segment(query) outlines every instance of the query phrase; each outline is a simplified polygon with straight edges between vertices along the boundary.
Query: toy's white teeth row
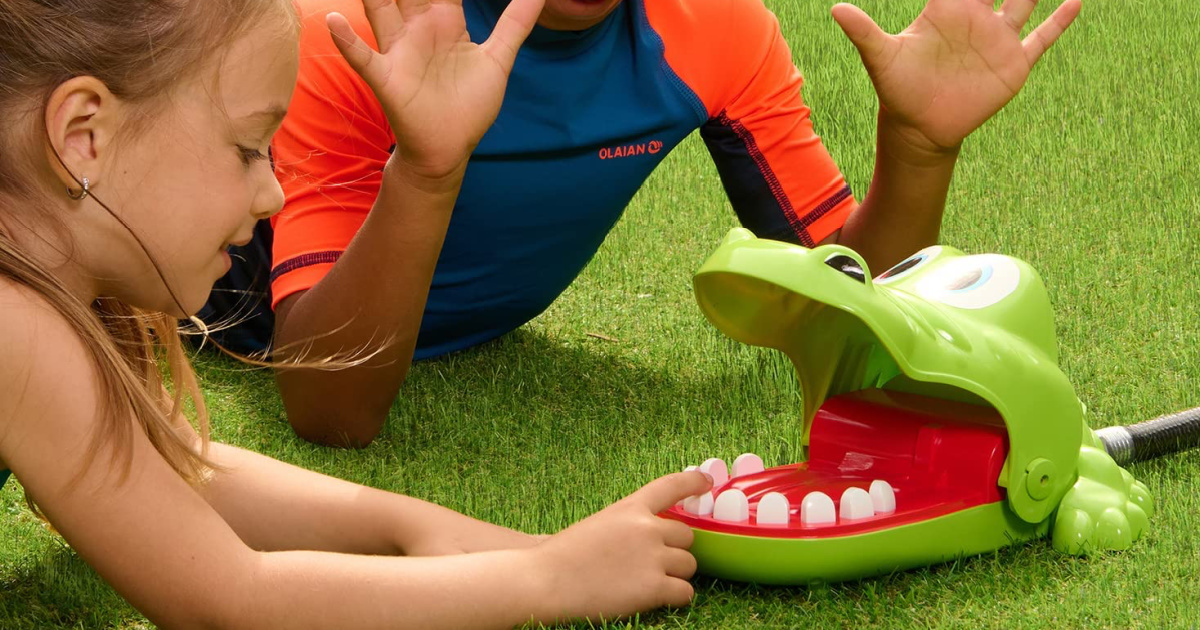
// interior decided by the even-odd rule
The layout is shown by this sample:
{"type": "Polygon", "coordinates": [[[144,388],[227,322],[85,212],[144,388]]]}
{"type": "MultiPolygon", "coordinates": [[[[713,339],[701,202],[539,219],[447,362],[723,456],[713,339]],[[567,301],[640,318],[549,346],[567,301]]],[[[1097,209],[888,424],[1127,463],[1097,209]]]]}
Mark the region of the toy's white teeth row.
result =
{"type": "MultiPolygon", "coordinates": [[[[887,481],[873,480],[868,491],[858,487],[847,488],[842,494],[839,514],[831,497],[820,491],[809,492],[801,502],[799,512],[800,524],[807,526],[832,525],[840,521],[856,521],[879,515],[894,513],[896,505],[894,490],[887,481]]],[[[711,516],[714,520],[731,523],[749,522],[749,502],[743,491],[731,489],[723,492],[714,499],[711,491],[683,500],[682,507],[685,512],[698,516],[711,516]]],[[[755,525],[787,526],[793,510],[784,494],[777,492],[764,494],[758,503],[755,518],[755,525]]],[[[713,477],[715,488],[726,483],[731,478],[724,461],[713,457],[699,467],[691,466],[687,470],[699,469],[713,477]]],[[[761,458],[750,453],[739,456],[734,462],[731,473],[734,478],[764,470],[761,458]]]]}
{"type": "Polygon", "coordinates": [[[753,453],[745,453],[735,458],[731,470],[721,458],[710,458],[699,466],[689,466],[685,470],[699,470],[710,475],[713,479],[714,488],[724,484],[731,478],[736,478],[764,471],[765,467],[761,458],[753,453]]]}

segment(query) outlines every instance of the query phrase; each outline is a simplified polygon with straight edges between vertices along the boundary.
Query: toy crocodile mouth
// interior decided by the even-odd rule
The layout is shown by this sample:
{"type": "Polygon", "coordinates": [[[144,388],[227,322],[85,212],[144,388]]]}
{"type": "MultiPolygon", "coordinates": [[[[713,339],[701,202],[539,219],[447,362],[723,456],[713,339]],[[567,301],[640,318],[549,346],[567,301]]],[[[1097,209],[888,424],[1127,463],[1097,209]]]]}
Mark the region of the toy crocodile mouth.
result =
{"type": "Polygon", "coordinates": [[[729,464],[713,457],[699,467],[714,477],[713,491],[685,500],[662,514],[691,526],[696,536],[692,549],[702,573],[722,578],[772,584],[793,584],[861,578],[986,552],[1047,534],[1052,510],[1071,484],[1081,441],[1082,410],[1065,376],[1057,369],[1049,302],[1034,271],[998,256],[967,257],[940,247],[924,250],[876,278],[857,254],[836,244],[807,249],[754,238],[748,231],[734,229],[693,279],[701,311],[715,327],[736,341],[783,352],[796,368],[803,409],[797,414],[807,451],[802,462],[764,469],[762,459],[746,453],[729,464]],[[1011,303],[1046,316],[1020,320],[1018,335],[995,324],[1011,303]],[[977,287],[968,299],[960,286],[977,287]]]}
{"type": "Polygon", "coordinates": [[[807,461],[763,470],[759,457],[743,454],[728,468],[721,459],[709,459],[701,468],[715,477],[711,495],[691,498],[663,514],[697,529],[744,536],[784,539],[814,539],[857,535],[919,523],[983,505],[1004,502],[1004,489],[997,484],[1007,455],[1007,432],[998,412],[989,407],[879,389],[866,389],[827,399],[812,421],[807,461]]]}
{"type": "Polygon", "coordinates": [[[922,336],[950,346],[968,342],[965,331],[932,311],[910,307],[908,294],[875,295],[874,308],[890,310],[907,325],[886,344],[862,317],[870,307],[854,303],[855,295],[871,290],[858,265],[845,265],[857,275],[823,260],[848,258],[835,252],[791,252],[764,243],[767,253],[823,262],[808,276],[823,277],[824,285],[793,288],[781,281],[730,270],[747,259],[731,257],[725,267],[696,274],[697,295],[704,313],[722,330],[738,341],[780,349],[793,360],[802,391],[807,457],[803,462],[764,470],[759,457],[747,453],[729,464],[715,457],[700,467],[715,478],[711,496],[694,497],[669,510],[669,516],[700,530],[766,538],[813,539],[854,535],[919,523],[1006,498],[1000,480],[1009,450],[1008,428],[1001,414],[982,397],[953,384],[906,372],[901,366],[915,344],[908,339],[922,336]],[[833,287],[827,295],[819,295],[821,287],[833,287]]]}
{"type": "Polygon", "coordinates": [[[719,578],[771,584],[798,584],[863,578],[989,552],[1022,541],[1050,535],[1056,549],[1068,553],[1127,548],[1146,529],[1153,506],[1148,489],[1106,455],[1084,418],[1084,408],[1058,364],[1051,303],[1040,277],[1027,263],[997,254],[968,255],[940,245],[923,249],[876,277],[861,257],[841,245],[824,245],[811,249],[758,239],[746,229],[733,229],[693,280],[700,309],[713,325],[736,341],[783,352],[795,366],[802,399],[803,462],[764,469],[762,458],[746,453],[729,465],[715,457],[699,466],[714,477],[713,490],[687,499],[662,514],[690,525],[695,535],[691,549],[700,572],[719,578]]]}

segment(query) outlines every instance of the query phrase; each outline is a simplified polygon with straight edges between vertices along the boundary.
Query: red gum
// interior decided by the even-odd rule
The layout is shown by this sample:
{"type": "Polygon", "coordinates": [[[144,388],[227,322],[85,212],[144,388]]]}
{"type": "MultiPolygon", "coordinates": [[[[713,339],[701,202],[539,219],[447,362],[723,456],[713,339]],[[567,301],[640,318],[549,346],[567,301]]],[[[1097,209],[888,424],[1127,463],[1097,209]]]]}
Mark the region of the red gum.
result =
{"type": "Polygon", "coordinates": [[[724,533],[773,538],[816,538],[852,535],[920,522],[972,507],[1004,500],[1003,489],[996,484],[1008,451],[1006,431],[999,414],[991,408],[880,390],[864,390],[828,399],[815,416],[811,432],[809,461],[770,469],[734,479],[715,489],[715,493],[736,487],[749,498],[750,521],[746,523],[727,523],[686,513],[677,505],[662,514],[695,528],[724,533]],[[810,492],[822,491],[839,504],[843,491],[852,485],[866,489],[875,478],[889,482],[896,493],[896,512],[834,524],[802,526],[798,513],[802,499],[810,492]],[[758,501],[769,492],[782,492],[792,508],[788,526],[753,526],[758,501]]]}

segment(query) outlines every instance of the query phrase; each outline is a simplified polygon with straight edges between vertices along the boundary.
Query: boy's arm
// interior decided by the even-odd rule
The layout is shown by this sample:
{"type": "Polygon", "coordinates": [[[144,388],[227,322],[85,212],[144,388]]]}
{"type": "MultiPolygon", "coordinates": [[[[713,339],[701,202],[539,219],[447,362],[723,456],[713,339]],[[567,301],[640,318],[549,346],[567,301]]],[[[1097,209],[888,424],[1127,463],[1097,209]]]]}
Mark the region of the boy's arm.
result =
{"type": "Polygon", "coordinates": [[[878,275],[910,255],[937,242],[948,192],[958,154],[958,147],[942,151],[924,151],[910,145],[888,120],[887,112],[880,112],[874,173],[868,193],[856,210],[848,216],[842,228],[822,242],[843,244],[858,252],[867,264],[872,275],[878,275]]]}
{"type": "Polygon", "coordinates": [[[275,143],[280,180],[288,194],[287,206],[277,220],[273,288],[277,309],[275,360],[284,361],[368,355],[364,364],[344,370],[280,369],[276,373],[290,421],[299,435],[314,442],[361,447],[375,438],[409,369],[431,280],[469,155],[498,112],[517,50],[536,20],[541,1],[511,2],[486,43],[468,45],[460,6],[440,4],[400,20],[391,2],[368,2],[366,10],[329,18],[332,38],[319,13],[304,21],[301,48],[301,74],[291,111],[275,143]],[[391,156],[385,147],[389,137],[395,137],[391,156]]]}
{"type": "Polygon", "coordinates": [[[410,180],[394,160],[388,162],[373,208],[341,256],[313,287],[286,296],[276,305],[275,360],[286,361],[290,356],[303,360],[342,356],[371,355],[366,364],[337,370],[279,369],[275,374],[290,421],[297,434],[312,442],[346,446],[365,446],[378,434],[410,366],[429,289],[462,176],[426,185],[410,180]]]}
{"type": "MultiPolygon", "coordinates": [[[[696,91],[712,117],[701,130],[741,222],[759,236],[811,245],[838,241],[858,251],[876,274],[937,240],[949,186],[961,141],[1016,94],[1039,56],[1070,23],[1078,9],[1078,0],[1069,0],[1022,43],[1019,34],[1034,4],[1033,0],[1008,0],[997,14],[987,4],[931,0],[922,15],[899,37],[886,36],[860,11],[848,5],[835,6],[834,15],[860,51],[880,98],[876,162],[871,188],[861,204],[856,205],[838,169],[813,131],[808,109],[800,98],[801,78],[774,17],[760,3],[749,0],[712,0],[699,4],[697,9],[725,6],[720,29],[711,34],[716,44],[702,48],[694,41],[666,34],[668,61],[696,91]]],[[[664,17],[663,25],[681,21],[664,17]]]]}
{"type": "Polygon", "coordinates": [[[880,109],[875,172],[870,191],[861,206],[847,221],[836,240],[860,252],[876,274],[920,248],[936,242],[951,176],[962,141],[1018,94],[1037,60],[1074,20],[1080,9],[1080,0],[1068,0],[1022,41],[1021,34],[1037,0],[1006,0],[997,12],[991,3],[958,2],[954,0],[929,0],[923,12],[905,31],[894,37],[885,33],[862,11],[846,3],[835,6],[832,14],[859,51],[879,97],[880,109]]]}

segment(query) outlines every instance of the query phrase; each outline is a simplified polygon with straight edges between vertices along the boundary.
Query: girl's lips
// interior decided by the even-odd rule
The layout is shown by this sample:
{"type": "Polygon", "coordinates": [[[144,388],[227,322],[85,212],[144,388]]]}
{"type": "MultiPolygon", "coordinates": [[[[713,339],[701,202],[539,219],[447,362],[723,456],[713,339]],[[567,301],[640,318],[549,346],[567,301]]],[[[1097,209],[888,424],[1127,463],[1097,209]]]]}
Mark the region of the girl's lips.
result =
{"type": "Polygon", "coordinates": [[[248,245],[253,239],[252,235],[244,238],[230,241],[222,248],[226,249],[231,246],[235,246],[240,247],[248,245]]]}

